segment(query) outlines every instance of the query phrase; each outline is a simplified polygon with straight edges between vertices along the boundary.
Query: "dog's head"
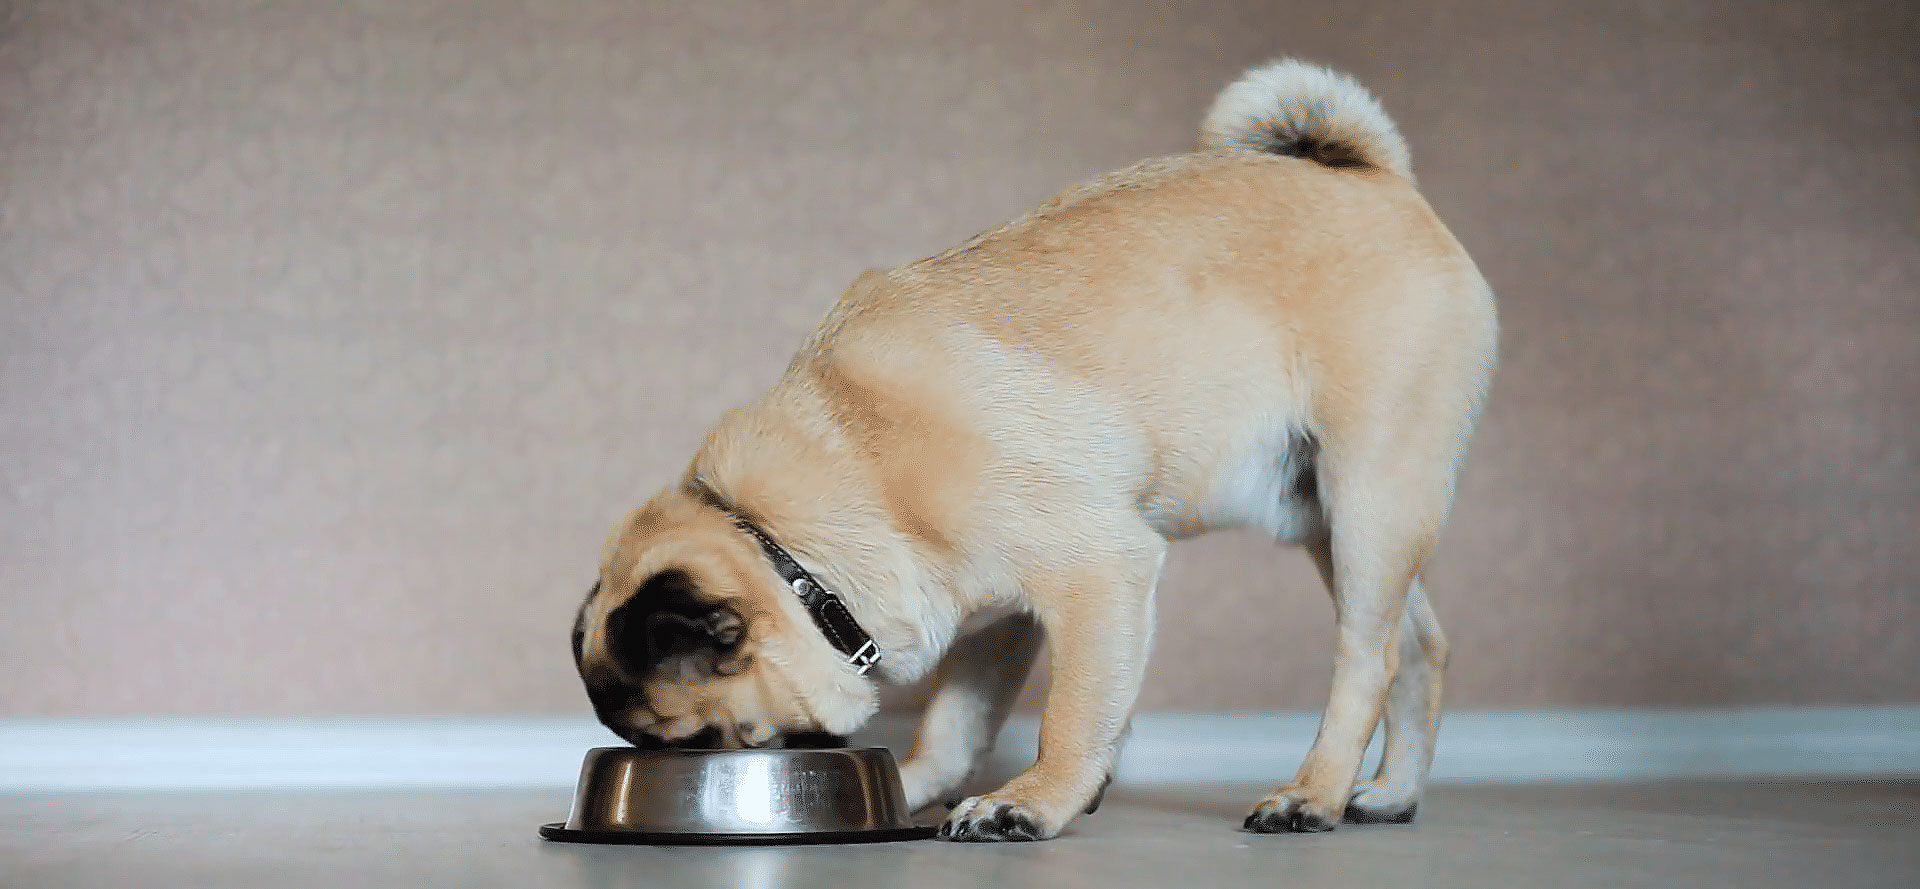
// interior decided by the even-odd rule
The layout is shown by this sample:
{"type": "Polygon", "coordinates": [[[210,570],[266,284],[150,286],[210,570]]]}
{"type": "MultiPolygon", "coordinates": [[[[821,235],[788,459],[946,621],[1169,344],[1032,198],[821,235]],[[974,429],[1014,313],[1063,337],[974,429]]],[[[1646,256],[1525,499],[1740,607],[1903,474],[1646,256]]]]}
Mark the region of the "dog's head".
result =
{"type": "Polygon", "coordinates": [[[640,747],[836,746],[872,714],[877,701],[875,688],[846,665],[813,624],[756,544],[725,512],[680,488],[658,496],[626,525],[609,548],[596,585],[580,608],[572,634],[574,659],[597,717],[615,733],[640,747]]]}

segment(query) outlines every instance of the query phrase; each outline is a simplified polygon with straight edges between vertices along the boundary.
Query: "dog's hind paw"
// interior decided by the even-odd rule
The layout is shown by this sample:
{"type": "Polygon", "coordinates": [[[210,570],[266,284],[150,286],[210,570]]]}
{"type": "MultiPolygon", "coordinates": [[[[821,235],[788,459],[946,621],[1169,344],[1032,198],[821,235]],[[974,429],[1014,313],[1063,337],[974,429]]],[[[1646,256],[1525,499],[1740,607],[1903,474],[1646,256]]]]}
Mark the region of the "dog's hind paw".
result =
{"type": "Polygon", "coordinates": [[[1418,793],[1401,786],[1369,781],[1358,786],[1350,797],[1344,813],[1345,820],[1351,823],[1368,824],[1404,824],[1413,821],[1418,808],[1418,793]]]}

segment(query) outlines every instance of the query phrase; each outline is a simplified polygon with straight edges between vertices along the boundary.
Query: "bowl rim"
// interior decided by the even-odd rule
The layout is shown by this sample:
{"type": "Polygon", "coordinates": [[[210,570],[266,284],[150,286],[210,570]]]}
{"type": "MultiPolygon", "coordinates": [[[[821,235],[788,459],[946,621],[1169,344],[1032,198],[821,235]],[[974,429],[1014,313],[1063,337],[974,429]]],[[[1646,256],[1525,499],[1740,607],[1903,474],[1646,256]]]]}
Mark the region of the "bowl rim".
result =
{"type": "Polygon", "coordinates": [[[567,829],[564,822],[552,822],[539,827],[539,835],[547,841],[592,844],[659,845],[801,845],[879,843],[917,840],[934,837],[938,826],[915,823],[907,827],[878,828],[869,830],[771,833],[709,833],[687,832],[577,830],[567,829]]]}
{"type": "Polygon", "coordinates": [[[876,745],[855,747],[814,748],[747,747],[735,748],[707,749],[669,748],[645,749],[629,745],[591,747],[587,753],[592,754],[607,751],[640,755],[693,756],[735,755],[742,754],[788,754],[792,755],[830,753],[881,753],[890,757],[894,756],[892,748],[876,745]]]}

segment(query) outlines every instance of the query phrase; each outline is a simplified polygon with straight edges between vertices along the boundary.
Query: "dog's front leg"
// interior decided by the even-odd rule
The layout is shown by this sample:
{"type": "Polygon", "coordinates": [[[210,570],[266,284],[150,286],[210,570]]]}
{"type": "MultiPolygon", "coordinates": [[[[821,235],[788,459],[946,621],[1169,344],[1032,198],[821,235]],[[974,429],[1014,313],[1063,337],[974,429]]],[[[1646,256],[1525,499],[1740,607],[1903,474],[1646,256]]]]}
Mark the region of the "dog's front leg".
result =
{"type": "Polygon", "coordinates": [[[954,809],[941,829],[941,837],[959,841],[1029,841],[1055,837],[1075,815],[1091,808],[1114,768],[1120,743],[1141,685],[1152,629],[1154,588],[1166,546],[1156,536],[1116,558],[1097,565],[1080,564],[1029,583],[1029,594],[1053,652],[1052,672],[1035,765],[989,795],[967,799],[954,809]]]}
{"type": "Polygon", "coordinates": [[[1044,636],[1032,614],[1013,614],[956,641],[940,663],[912,755],[900,767],[909,811],[915,811],[956,791],[991,748],[1021,688],[1044,636]]]}

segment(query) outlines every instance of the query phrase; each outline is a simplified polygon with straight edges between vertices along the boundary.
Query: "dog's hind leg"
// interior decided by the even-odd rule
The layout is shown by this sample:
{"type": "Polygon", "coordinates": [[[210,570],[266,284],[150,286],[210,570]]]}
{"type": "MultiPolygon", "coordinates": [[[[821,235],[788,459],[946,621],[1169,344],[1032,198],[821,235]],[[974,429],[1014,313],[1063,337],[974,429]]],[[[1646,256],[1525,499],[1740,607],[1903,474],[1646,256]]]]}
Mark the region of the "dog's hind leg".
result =
{"type": "MultiPolygon", "coordinates": [[[[1414,817],[1430,771],[1442,710],[1442,688],[1448,656],[1447,642],[1428,600],[1423,582],[1417,578],[1411,583],[1398,634],[1399,658],[1382,719],[1384,735],[1381,760],[1373,779],[1358,783],[1345,807],[1345,820],[1355,823],[1406,823],[1414,817]]],[[[1326,545],[1308,547],[1332,590],[1331,563],[1326,545]]]]}
{"type": "Polygon", "coordinates": [[[1317,738],[1295,780],[1260,803],[1244,823],[1251,832],[1313,832],[1333,829],[1346,812],[1368,742],[1390,706],[1403,712],[1389,727],[1388,760],[1381,777],[1400,783],[1363,788],[1362,812],[1398,818],[1413,801],[1408,792],[1417,786],[1431,748],[1430,727],[1438,713],[1437,674],[1420,639],[1422,624],[1432,627],[1436,654],[1441,642],[1429,612],[1423,621],[1424,594],[1411,617],[1407,613],[1420,573],[1451,503],[1454,466],[1463,441],[1448,418],[1359,411],[1359,421],[1323,433],[1317,468],[1318,493],[1325,508],[1325,531],[1306,542],[1329,582],[1334,600],[1337,632],[1332,688],[1317,738]]]}

